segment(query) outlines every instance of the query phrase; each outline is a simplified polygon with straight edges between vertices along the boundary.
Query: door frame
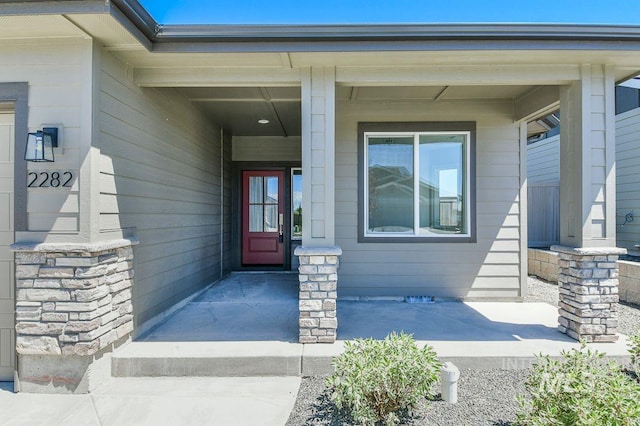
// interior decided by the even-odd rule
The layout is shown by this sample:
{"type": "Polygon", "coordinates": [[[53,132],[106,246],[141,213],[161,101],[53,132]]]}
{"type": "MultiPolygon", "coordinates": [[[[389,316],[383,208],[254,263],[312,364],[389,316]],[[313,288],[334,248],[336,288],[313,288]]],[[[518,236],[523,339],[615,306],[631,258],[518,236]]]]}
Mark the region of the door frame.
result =
{"type": "Polygon", "coordinates": [[[297,168],[301,167],[301,162],[232,162],[232,216],[231,239],[232,261],[231,267],[233,271],[291,271],[291,181],[290,177],[292,168],[297,168]],[[284,241],[283,245],[284,257],[283,265],[269,266],[270,265],[246,266],[242,266],[242,175],[244,171],[268,171],[266,170],[280,171],[284,172],[284,241]]]}
{"type": "MultiPolygon", "coordinates": [[[[24,159],[24,153],[26,145],[26,136],[28,132],[28,92],[29,86],[27,82],[18,82],[14,83],[0,83],[0,103],[13,103],[14,127],[14,185],[13,189],[14,207],[14,243],[16,233],[22,231],[27,231],[27,190],[26,183],[27,163],[24,159]]],[[[18,386],[18,360],[16,346],[13,349],[14,363],[14,391],[19,391],[18,386]]],[[[16,293],[16,283],[14,277],[14,282],[8,284],[13,286],[14,290],[14,296],[16,293]]],[[[15,295],[14,297],[14,330],[16,325],[15,311],[15,295]]]]}
{"type": "Polygon", "coordinates": [[[0,102],[14,102],[14,121],[15,119],[14,135],[14,232],[27,231],[27,188],[26,183],[27,163],[24,159],[24,153],[26,146],[26,138],[28,131],[28,83],[23,82],[19,83],[0,83],[0,102]],[[25,176],[24,180],[18,177],[25,176]]]}

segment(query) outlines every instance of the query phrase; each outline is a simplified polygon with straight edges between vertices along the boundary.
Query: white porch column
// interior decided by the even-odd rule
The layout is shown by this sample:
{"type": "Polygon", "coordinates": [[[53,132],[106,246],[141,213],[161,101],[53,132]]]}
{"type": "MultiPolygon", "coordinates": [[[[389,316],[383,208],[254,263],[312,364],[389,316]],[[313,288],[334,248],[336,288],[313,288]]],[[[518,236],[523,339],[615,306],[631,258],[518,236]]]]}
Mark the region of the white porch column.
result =
{"type": "Polygon", "coordinates": [[[303,197],[302,205],[303,215],[303,226],[302,245],[306,247],[325,247],[334,246],[335,242],[334,228],[335,218],[335,203],[334,198],[335,176],[335,67],[312,67],[302,71],[302,153],[303,197]]]}
{"type": "Polygon", "coordinates": [[[299,342],[304,343],[331,343],[336,341],[338,324],[336,304],[340,248],[335,245],[335,67],[315,66],[302,71],[302,152],[303,198],[302,202],[303,220],[302,246],[296,248],[294,254],[300,258],[299,277],[299,342]]]}
{"type": "Polygon", "coordinates": [[[561,129],[561,162],[560,173],[561,177],[560,192],[561,205],[560,218],[560,241],[562,245],[573,247],[616,247],[615,202],[615,121],[614,78],[613,71],[610,67],[602,65],[581,65],[581,79],[568,86],[563,86],[560,91],[561,129]]]}
{"type": "Polygon", "coordinates": [[[598,342],[608,342],[617,340],[618,273],[615,260],[626,250],[616,248],[615,185],[615,122],[614,77],[613,69],[605,65],[582,65],[580,80],[560,89],[561,138],[560,175],[560,245],[551,248],[559,253],[559,330],[574,338],[598,342]]]}

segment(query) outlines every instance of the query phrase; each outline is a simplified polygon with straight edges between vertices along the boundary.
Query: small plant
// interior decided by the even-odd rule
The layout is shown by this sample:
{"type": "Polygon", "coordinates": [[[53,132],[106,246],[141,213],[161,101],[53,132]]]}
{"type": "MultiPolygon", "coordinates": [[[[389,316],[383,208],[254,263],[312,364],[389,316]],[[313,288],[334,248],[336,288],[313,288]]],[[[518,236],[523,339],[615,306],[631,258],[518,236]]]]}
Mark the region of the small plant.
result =
{"type": "Polygon", "coordinates": [[[635,373],[638,378],[640,378],[640,331],[629,338],[629,351],[633,368],[635,373]]]}
{"type": "Polygon", "coordinates": [[[596,426],[605,425],[640,425],[640,385],[624,373],[620,365],[614,362],[606,362],[603,358],[605,354],[589,350],[584,351],[586,345],[583,341],[581,348],[562,352],[563,359],[556,360],[540,355],[532,373],[526,381],[525,386],[531,398],[518,397],[519,408],[517,414],[518,424],[535,426],[564,425],[596,426]]]}
{"type": "Polygon", "coordinates": [[[429,395],[432,385],[438,381],[441,364],[433,348],[427,345],[421,349],[417,347],[412,335],[391,333],[384,340],[360,339],[345,343],[345,352],[332,360],[336,372],[326,380],[331,390],[331,399],[339,409],[348,408],[354,420],[362,424],[373,424],[381,421],[388,425],[399,423],[398,413],[414,408],[421,397],[429,395]]]}

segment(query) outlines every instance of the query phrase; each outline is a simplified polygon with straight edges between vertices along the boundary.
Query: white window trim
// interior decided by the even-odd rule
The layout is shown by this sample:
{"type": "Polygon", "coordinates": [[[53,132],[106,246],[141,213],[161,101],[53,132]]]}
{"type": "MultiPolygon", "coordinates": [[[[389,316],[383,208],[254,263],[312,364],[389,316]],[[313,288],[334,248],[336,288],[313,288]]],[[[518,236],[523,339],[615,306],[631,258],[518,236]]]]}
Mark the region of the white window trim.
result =
{"type": "Polygon", "coordinates": [[[426,239],[435,238],[458,239],[463,238],[468,240],[471,236],[471,203],[469,191],[471,187],[471,131],[452,130],[448,131],[370,132],[364,132],[364,159],[363,163],[364,189],[364,236],[379,238],[417,238],[426,239]],[[421,135],[465,135],[464,150],[464,167],[465,183],[463,191],[463,201],[465,217],[466,232],[457,234],[419,234],[419,173],[419,139],[421,135]],[[404,232],[369,232],[369,216],[368,212],[369,198],[369,179],[368,142],[370,137],[405,137],[413,135],[413,158],[414,192],[413,196],[414,214],[414,224],[412,233],[404,232]]]}
{"type": "Polygon", "coordinates": [[[291,194],[290,221],[290,225],[291,241],[302,241],[302,235],[298,236],[294,236],[293,229],[294,223],[293,225],[294,219],[294,211],[293,188],[293,177],[295,171],[300,171],[300,176],[302,176],[302,167],[292,167],[290,171],[290,180],[291,194]]]}

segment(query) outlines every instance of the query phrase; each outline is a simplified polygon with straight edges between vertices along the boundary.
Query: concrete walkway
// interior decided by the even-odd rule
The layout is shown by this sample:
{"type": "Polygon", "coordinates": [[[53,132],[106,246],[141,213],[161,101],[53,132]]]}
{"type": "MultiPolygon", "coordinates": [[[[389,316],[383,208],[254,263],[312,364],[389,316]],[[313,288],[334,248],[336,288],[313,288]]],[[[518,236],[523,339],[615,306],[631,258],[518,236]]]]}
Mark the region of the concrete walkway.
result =
{"type": "Polygon", "coordinates": [[[70,426],[115,426],[132,425],[141,426],[178,425],[183,426],[220,425],[246,426],[265,425],[285,425],[294,404],[300,383],[300,377],[189,378],[113,378],[93,393],[82,395],[53,395],[13,393],[0,387],[0,423],[4,426],[47,426],[51,425],[70,426]]]}
{"type": "MultiPolygon", "coordinates": [[[[89,395],[70,395],[14,394],[0,384],[0,425],[83,425],[279,425],[285,424],[296,399],[301,375],[321,375],[331,373],[331,358],[343,352],[345,341],[358,337],[382,338],[392,331],[412,333],[419,344],[432,344],[442,361],[453,361],[460,369],[516,369],[529,367],[538,352],[558,357],[561,351],[579,347],[578,343],[557,331],[557,308],[545,303],[471,303],[443,302],[416,304],[388,301],[338,301],[339,341],[334,344],[297,344],[297,276],[290,274],[234,274],[206,291],[140,339],[118,350],[113,356],[112,373],[115,377],[89,395]]],[[[590,344],[590,348],[605,352],[612,358],[628,360],[626,336],[622,336],[617,343],[590,344]]]]}

